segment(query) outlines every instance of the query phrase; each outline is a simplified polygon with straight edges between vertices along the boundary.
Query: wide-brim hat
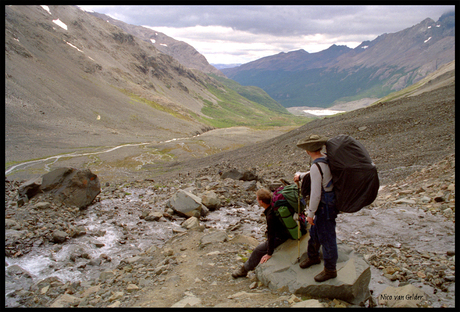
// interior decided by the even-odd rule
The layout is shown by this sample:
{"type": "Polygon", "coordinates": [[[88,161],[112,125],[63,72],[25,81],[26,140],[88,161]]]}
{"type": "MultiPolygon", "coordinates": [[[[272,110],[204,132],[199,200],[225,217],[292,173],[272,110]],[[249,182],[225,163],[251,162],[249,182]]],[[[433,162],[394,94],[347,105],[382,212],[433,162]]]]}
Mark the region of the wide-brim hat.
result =
{"type": "Polygon", "coordinates": [[[311,152],[317,151],[321,149],[323,145],[325,145],[328,139],[327,137],[314,134],[310,135],[308,135],[303,139],[299,140],[297,144],[297,147],[304,149],[311,152]]]}

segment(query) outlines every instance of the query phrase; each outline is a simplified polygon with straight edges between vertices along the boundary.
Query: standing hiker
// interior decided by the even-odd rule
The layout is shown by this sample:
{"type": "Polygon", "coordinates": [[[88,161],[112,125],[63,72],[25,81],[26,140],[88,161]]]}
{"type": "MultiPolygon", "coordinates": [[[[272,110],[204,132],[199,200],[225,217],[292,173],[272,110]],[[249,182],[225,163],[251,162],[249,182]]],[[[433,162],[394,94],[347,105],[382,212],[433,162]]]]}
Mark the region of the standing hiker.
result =
{"type": "MultiPolygon", "coordinates": [[[[307,154],[311,157],[312,163],[310,170],[311,185],[310,198],[310,202],[307,213],[307,222],[311,225],[307,251],[308,258],[303,261],[298,265],[302,268],[307,268],[313,265],[322,263],[319,257],[319,247],[323,247],[324,270],[314,277],[315,281],[322,282],[337,276],[336,265],[338,257],[336,235],[336,224],[337,210],[335,204],[335,196],[333,190],[331,171],[327,162],[327,157],[320,151],[328,138],[315,135],[310,135],[296,143],[298,147],[306,150],[307,154]]],[[[305,174],[297,173],[294,177],[294,181],[298,181],[305,174]]]]}
{"type": "Polygon", "coordinates": [[[254,270],[259,263],[264,263],[271,258],[275,248],[284,242],[290,237],[281,221],[275,214],[271,203],[272,199],[272,193],[266,189],[259,189],[256,193],[258,204],[265,209],[264,211],[267,221],[267,240],[261,243],[254,249],[249,258],[243,265],[232,273],[232,277],[236,278],[247,276],[248,271],[254,270]]]}

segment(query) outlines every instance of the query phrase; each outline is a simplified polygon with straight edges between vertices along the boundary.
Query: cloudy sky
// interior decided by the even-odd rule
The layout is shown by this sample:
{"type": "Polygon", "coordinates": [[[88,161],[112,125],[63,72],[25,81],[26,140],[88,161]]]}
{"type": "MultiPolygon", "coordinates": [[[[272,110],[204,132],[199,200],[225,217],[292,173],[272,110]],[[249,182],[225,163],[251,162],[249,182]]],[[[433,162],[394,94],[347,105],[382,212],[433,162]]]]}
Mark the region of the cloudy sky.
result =
{"type": "Polygon", "coordinates": [[[184,41],[191,45],[207,58],[209,63],[218,64],[246,63],[269,55],[303,49],[310,53],[320,52],[333,44],[344,45],[353,48],[366,40],[372,40],[384,33],[394,33],[419,23],[427,17],[437,21],[442,14],[456,9],[454,5],[440,6],[432,5],[410,6],[337,6],[333,5],[325,6],[203,6],[196,5],[190,6],[173,5],[169,6],[127,6],[123,5],[99,6],[79,6],[84,9],[106,14],[114,18],[130,24],[149,27],[178,40],[184,41]]]}

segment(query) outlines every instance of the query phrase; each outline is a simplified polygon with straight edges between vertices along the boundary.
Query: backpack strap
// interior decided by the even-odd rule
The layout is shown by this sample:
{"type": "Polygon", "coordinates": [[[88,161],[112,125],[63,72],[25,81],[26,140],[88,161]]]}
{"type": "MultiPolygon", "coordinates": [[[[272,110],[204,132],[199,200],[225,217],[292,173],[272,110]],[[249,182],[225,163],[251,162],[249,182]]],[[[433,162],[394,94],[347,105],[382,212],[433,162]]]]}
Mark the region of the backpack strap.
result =
{"type": "MultiPolygon", "coordinates": [[[[323,172],[320,165],[319,166],[319,162],[322,162],[328,164],[328,161],[326,159],[322,158],[318,158],[313,161],[313,164],[317,164],[316,165],[318,168],[322,177],[322,180],[324,177],[323,172]]],[[[331,186],[332,184],[332,179],[331,179],[326,186],[327,187],[331,186]]],[[[321,187],[323,191],[325,191],[322,185],[323,185],[321,182],[321,187]]]]}

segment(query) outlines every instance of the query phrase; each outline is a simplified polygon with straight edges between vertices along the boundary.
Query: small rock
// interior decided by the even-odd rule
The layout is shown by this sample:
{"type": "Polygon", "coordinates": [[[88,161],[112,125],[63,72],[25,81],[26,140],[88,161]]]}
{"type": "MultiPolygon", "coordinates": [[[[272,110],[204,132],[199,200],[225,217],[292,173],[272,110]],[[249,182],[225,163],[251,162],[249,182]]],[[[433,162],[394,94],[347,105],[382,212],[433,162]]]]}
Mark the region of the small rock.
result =
{"type": "Polygon", "coordinates": [[[182,227],[188,229],[198,228],[200,225],[199,221],[197,217],[190,217],[181,224],[182,227]]]}
{"type": "Polygon", "coordinates": [[[67,237],[67,233],[59,230],[58,230],[54,232],[53,233],[53,242],[57,243],[61,243],[65,242],[67,237]]]}
{"type": "Polygon", "coordinates": [[[117,300],[123,297],[124,293],[122,292],[112,292],[112,296],[108,299],[110,302],[117,300]]]}
{"type": "Polygon", "coordinates": [[[146,221],[156,221],[160,220],[163,216],[164,215],[160,212],[156,211],[152,212],[150,212],[145,218],[146,221]]]}
{"type": "Polygon", "coordinates": [[[137,285],[133,284],[129,284],[127,287],[127,291],[131,293],[131,292],[139,290],[139,287],[137,285]]]}

